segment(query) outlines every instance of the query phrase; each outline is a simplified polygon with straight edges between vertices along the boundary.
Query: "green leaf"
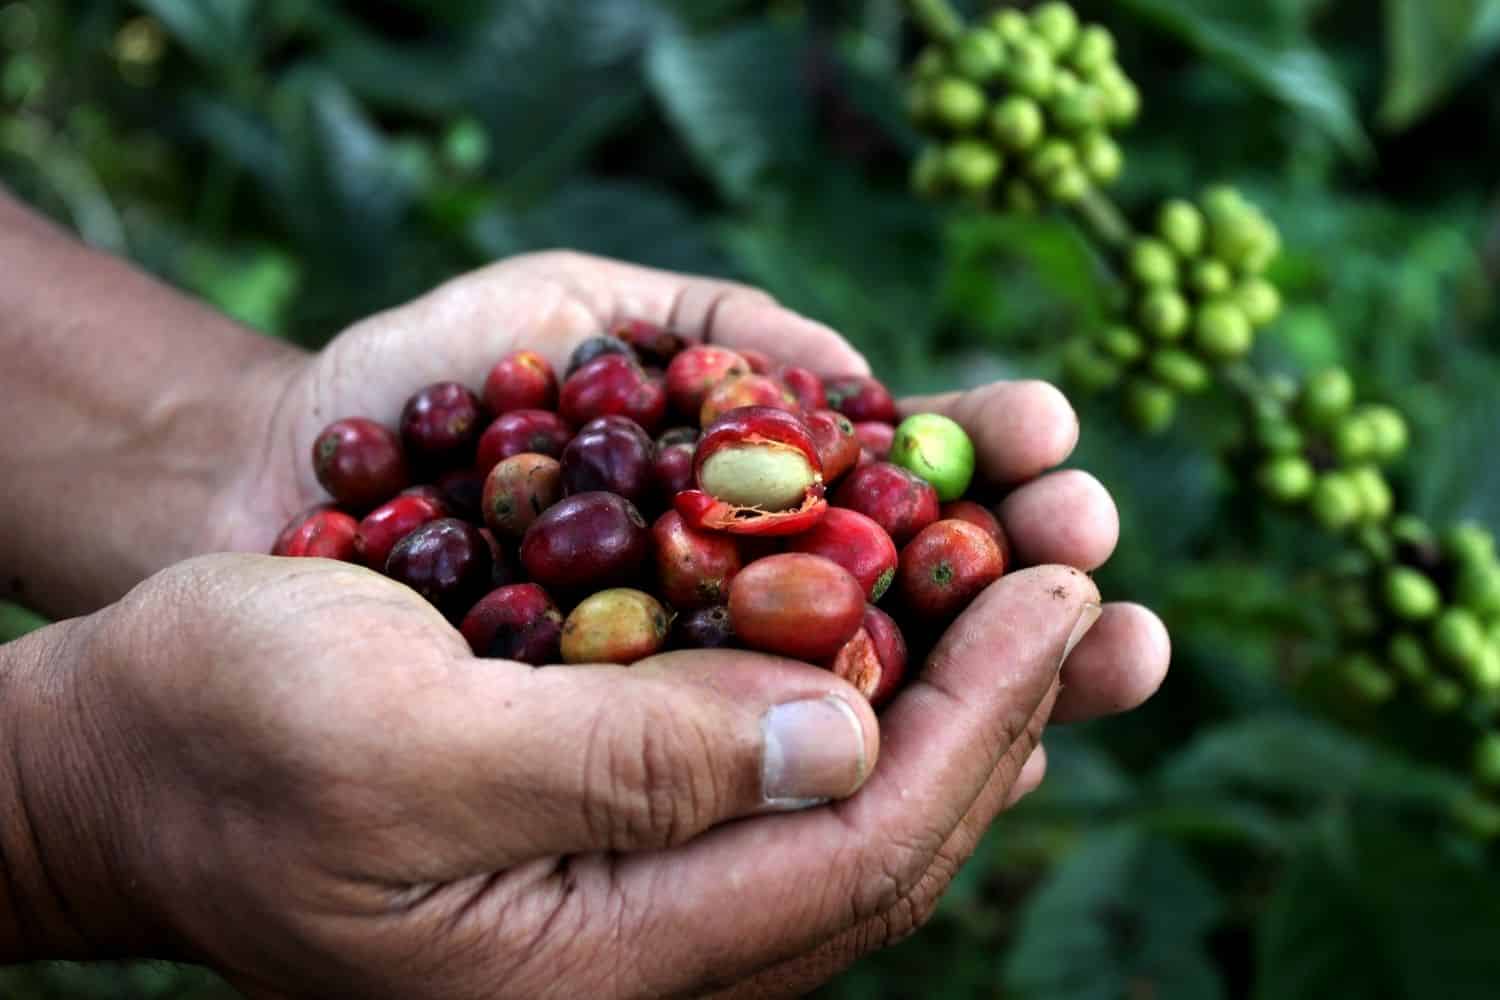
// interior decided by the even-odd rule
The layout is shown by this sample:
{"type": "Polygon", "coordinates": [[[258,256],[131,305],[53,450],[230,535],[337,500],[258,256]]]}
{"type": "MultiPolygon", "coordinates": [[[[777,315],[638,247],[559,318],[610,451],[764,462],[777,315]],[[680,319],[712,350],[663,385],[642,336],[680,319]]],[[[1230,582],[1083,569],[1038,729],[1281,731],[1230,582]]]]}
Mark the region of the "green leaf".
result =
{"type": "Polygon", "coordinates": [[[1356,830],[1353,844],[1316,842],[1303,852],[1279,883],[1269,903],[1257,938],[1257,1000],[1321,1000],[1334,996],[1379,1000],[1421,1000],[1435,996],[1449,1000],[1486,1000],[1493,997],[1500,964],[1493,940],[1500,924],[1500,883],[1493,874],[1448,857],[1428,838],[1387,831],[1356,830]]]}
{"type": "Polygon", "coordinates": [[[1492,53],[1500,42],[1500,0],[1385,0],[1385,26],[1387,66],[1379,119],[1382,126],[1393,131],[1403,130],[1436,106],[1478,62],[1492,53]]]}
{"type": "Polygon", "coordinates": [[[696,36],[679,31],[664,32],[651,46],[646,70],[653,92],[701,166],[730,201],[748,201],[771,170],[792,173],[805,162],[812,142],[809,101],[797,77],[804,40],[794,29],[773,23],[755,23],[715,34],[696,36]]]}
{"type": "Polygon", "coordinates": [[[25,608],[9,602],[0,601],[0,643],[10,641],[47,624],[46,620],[25,608]]]}
{"type": "Polygon", "coordinates": [[[160,20],[174,37],[197,58],[209,67],[220,67],[251,60],[254,54],[254,38],[252,30],[258,0],[135,0],[139,5],[160,20]]]}
{"type": "Polygon", "coordinates": [[[1300,10],[1270,3],[1231,4],[1225,1],[1186,4],[1168,0],[1122,0],[1122,6],[1158,24],[1271,98],[1283,104],[1336,141],[1349,157],[1366,162],[1372,155],[1371,143],[1359,120],[1353,97],[1337,76],[1332,63],[1291,17],[1300,10]]]}
{"type": "Polygon", "coordinates": [[[1112,828],[1092,834],[1049,875],[1022,912],[1014,946],[1003,967],[1004,987],[1017,997],[1056,1000],[1110,1000],[1129,995],[1148,995],[1161,1000],[1212,1000],[1223,995],[1223,984],[1204,950],[1204,939],[1222,918],[1223,904],[1218,891],[1186,854],[1166,840],[1150,837],[1138,829],[1112,828]]]}

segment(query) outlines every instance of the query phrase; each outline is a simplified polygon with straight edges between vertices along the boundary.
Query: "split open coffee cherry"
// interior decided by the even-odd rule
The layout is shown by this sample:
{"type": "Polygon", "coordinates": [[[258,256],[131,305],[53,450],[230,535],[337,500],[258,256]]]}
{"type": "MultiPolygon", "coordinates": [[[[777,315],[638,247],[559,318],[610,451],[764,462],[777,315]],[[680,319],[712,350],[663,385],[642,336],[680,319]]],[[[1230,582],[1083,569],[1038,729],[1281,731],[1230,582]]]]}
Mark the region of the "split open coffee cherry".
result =
{"type": "Polygon", "coordinates": [[[677,494],[673,504],[690,528],[754,535],[784,535],[800,533],[818,522],[826,508],[821,461],[812,435],[797,416],[770,407],[748,407],[730,411],[705,430],[696,450],[694,468],[698,488],[677,494]]]}

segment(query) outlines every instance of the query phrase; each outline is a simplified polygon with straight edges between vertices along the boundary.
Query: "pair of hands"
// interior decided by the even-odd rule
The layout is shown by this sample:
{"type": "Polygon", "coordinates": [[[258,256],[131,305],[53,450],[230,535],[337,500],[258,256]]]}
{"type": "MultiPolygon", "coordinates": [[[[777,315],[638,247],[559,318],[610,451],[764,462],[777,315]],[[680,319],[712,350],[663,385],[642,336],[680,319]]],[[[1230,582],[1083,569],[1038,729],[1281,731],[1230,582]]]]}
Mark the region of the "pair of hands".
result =
{"type": "MultiPolygon", "coordinates": [[[[75,623],[58,657],[86,667],[54,671],[65,690],[49,702],[81,748],[58,787],[30,804],[43,828],[69,830],[123,901],[113,921],[80,932],[215,965],[251,997],[332,996],[464,997],[687,994],[778,995],[804,991],[920,925],[994,817],[1041,781],[1043,725],[1122,711],[1150,696],[1167,670],[1168,641],[1159,620],[1137,605],[1104,605],[1086,574],[1107,559],[1117,538],[1117,513],[1102,486],[1081,471],[1052,472],[1076,443],[1077,420],[1060,393],[1040,383],[1010,383],[905,404],[954,416],[975,438],[983,476],[1009,491],[1001,512],[1023,570],[993,584],[945,634],[918,678],[877,720],[859,694],[828,672],[745,652],[674,652],[625,668],[542,669],[476,658],[440,615],[409,590],[356,566],[245,555],[203,556],[164,570],[103,611],[75,623]]],[[[249,409],[259,444],[194,545],[202,551],[264,552],[287,517],[321,495],[306,459],[314,436],[331,419],[358,414],[392,422],[406,396],[423,384],[452,377],[476,385],[495,358],[525,346],[561,365],[574,345],[621,317],[645,318],[713,343],[762,349],[819,371],[866,372],[869,366],[836,334],[745,288],[559,253],[514,259],[460,279],[416,302],[358,324],[316,356],[286,355],[249,409]]]]}

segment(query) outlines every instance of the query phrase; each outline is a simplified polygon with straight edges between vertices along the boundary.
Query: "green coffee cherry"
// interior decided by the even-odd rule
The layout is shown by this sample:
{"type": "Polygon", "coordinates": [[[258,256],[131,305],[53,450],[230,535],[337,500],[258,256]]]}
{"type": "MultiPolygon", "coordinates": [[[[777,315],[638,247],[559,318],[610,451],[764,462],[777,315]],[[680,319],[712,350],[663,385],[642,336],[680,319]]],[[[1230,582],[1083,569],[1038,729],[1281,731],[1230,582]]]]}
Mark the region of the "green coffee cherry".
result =
{"type": "Polygon", "coordinates": [[[1364,653],[1356,653],[1346,657],[1340,665],[1339,670],[1342,681],[1357,698],[1371,704],[1381,704],[1391,699],[1396,691],[1396,682],[1374,657],[1364,653]]]}
{"type": "Polygon", "coordinates": [[[958,189],[973,194],[982,193],[990,187],[998,177],[1003,166],[1003,161],[999,153],[986,143],[976,138],[956,141],[948,147],[945,153],[944,167],[946,175],[958,189]]]}
{"type": "Polygon", "coordinates": [[[1047,139],[1031,155],[1027,163],[1029,173],[1034,177],[1045,182],[1077,166],[1076,151],[1071,144],[1061,139],[1047,139]]]}
{"type": "Polygon", "coordinates": [[[1233,284],[1233,274],[1226,265],[1215,259],[1206,259],[1195,262],[1190,275],[1190,284],[1197,293],[1206,298],[1216,298],[1229,292],[1233,284]]]}
{"type": "Polygon", "coordinates": [[[1096,83],[1102,90],[1104,111],[1109,124],[1116,127],[1124,127],[1132,123],[1139,114],[1141,102],[1140,93],[1134,84],[1114,67],[1107,67],[1097,72],[1096,83]]]}
{"type": "Polygon", "coordinates": [[[1077,39],[1079,31],[1078,17],[1072,7],[1065,3],[1057,2],[1046,2],[1031,11],[1031,26],[1035,35],[1043,41],[1054,55],[1060,56],[1069,51],[1077,39]]]}
{"type": "Polygon", "coordinates": [[[1393,568],[1386,573],[1383,586],[1385,604],[1396,615],[1406,621],[1418,622],[1432,620],[1442,608],[1442,596],[1437,586],[1422,571],[1409,567],[1402,566],[1393,568]]]}
{"type": "Polygon", "coordinates": [[[1091,189],[1092,183],[1088,175],[1081,166],[1075,164],[1059,171],[1044,182],[1047,194],[1054,200],[1063,205],[1073,204],[1083,199],[1091,189]]]}
{"type": "Polygon", "coordinates": [[[1409,442],[1409,429],[1404,417],[1392,407],[1378,404],[1364,406],[1360,411],[1362,418],[1370,430],[1372,441],[1371,449],[1374,457],[1383,462],[1389,462],[1399,458],[1405,451],[1409,442]]]}
{"type": "Polygon", "coordinates": [[[1304,448],[1304,438],[1299,428],[1290,421],[1280,417],[1263,417],[1256,422],[1256,441],[1262,449],[1276,455],[1300,455],[1304,448]]]}
{"type": "Polygon", "coordinates": [[[1252,275],[1258,275],[1264,272],[1279,254],[1281,247],[1281,239],[1278,229],[1264,221],[1258,240],[1247,251],[1240,265],[1245,272],[1252,275]]]}
{"type": "Polygon", "coordinates": [[[1096,131],[1085,134],[1077,140],[1078,156],[1081,166],[1092,179],[1102,184],[1109,184],[1118,179],[1123,170],[1124,162],[1124,155],[1119,145],[1105,133],[1096,131]]]}
{"type": "Polygon", "coordinates": [[[987,26],[1006,42],[1013,45],[1031,38],[1031,24],[1024,13],[1012,7],[1006,7],[996,11],[991,17],[987,26]]]}
{"type": "Polygon", "coordinates": [[[1432,675],[1432,668],[1425,645],[1420,637],[1412,633],[1402,632],[1392,637],[1387,647],[1387,657],[1396,669],[1405,679],[1414,684],[1420,684],[1429,680],[1432,675]]]}
{"type": "Polygon", "coordinates": [[[897,427],[892,444],[889,461],[916,474],[931,484],[942,501],[957,500],[966,493],[974,475],[976,460],[975,448],[970,438],[960,425],[952,419],[937,413],[920,413],[907,418],[897,427]]]}
{"type": "Polygon", "coordinates": [[[1486,696],[1500,695],[1500,648],[1487,644],[1481,650],[1478,660],[1463,667],[1464,671],[1475,690],[1486,696]]]}
{"type": "Polygon", "coordinates": [[[914,122],[920,125],[925,125],[932,121],[934,116],[934,110],[932,102],[932,87],[928,82],[918,80],[914,82],[907,87],[905,94],[905,104],[908,117],[914,122]]]}
{"type": "Polygon", "coordinates": [[[1206,355],[1221,360],[1232,360],[1242,357],[1250,351],[1254,342],[1254,331],[1243,311],[1230,302],[1216,301],[1207,303],[1199,309],[1195,326],[1195,343],[1206,355]]]}
{"type": "Polygon", "coordinates": [[[1185,395],[1197,394],[1207,389],[1212,380],[1211,372],[1202,362],[1187,352],[1173,348],[1164,348],[1153,353],[1148,362],[1148,370],[1160,383],[1185,395]]]}
{"type": "Polygon", "coordinates": [[[1367,521],[1376,522],[1383,521],[1390,516],[1394,508],[1394,498],[1389,485],[1377,468],[1369,466],[1362,466],[1348,471],[1351,481],[1359,492],[1362,518],[1367,521]]]}
{"type": "Polygon", "coordinates": [[[1067,69],[1059,67],[1054,70],[1051,91],[1049,99],[1054,107],[1060,99],[1075,95],[1083,84],[1077,75],[1067,69]]]}
{"type": "Polygon", "coordinates": [[[1116,48],[1114,36],[1103,26],[1090,24],[1081,28],[1071,50],[1067,53],[1066,60],[1083,74],[1091,74],[1114,61],[1116,48]]]}
{"type": "Polygon", "coordinates": [[[1146,354],[1146,344],[1140,334],[1128,327],[1122,326],[1113,326],[1104,330],[1098,340],[1105,353],[1122,363],[1129,364],[1139,360],[1146,354]]]}
{"type": "Polygon", "coordinates": [[[1070,93],[1065,94],[1055,93],[1050,106],[1054,117],[1061,128],[1067,131],[1078,132],[1103,126],[1106,118],[1103,92],[1100,88],[1090,85],[1080,85],[1070,93]]]}
{"type": "Polygon", "coordinates": [[[1486,618],[1500,617],[1500,565],[1484,565],[1470,564],[1462,567],[1457,577],[1455,596],[1458,602],[1476,614],[1486,618]]]}
{"type": "Polygon", "coordinates": [[[1048,47],[1034,39],[1026,39],[1014,44],[1010,57],[1003,74],[1006,81],[1012,89],[1023,95],[1043,101],[1051,95],[1054,84],[1055,65],[1048,47]]]}
{"type": "Polygon", "coordinates": [[[1045,119],[1041,108],[1033,99],[1019,95],[1011,95],[998,103],[990,114],[990,130],[995,139],[1009,151],[1022,152],[1032,149],[1044,137],[1046,126],[1045,119]]]}
{"type": "Polygon", "coordinates": [[[971,81],[957,77],[949,76],[936,81],[932,86],[930,101],[933,115],[945,126],[956,131],[966,131],[974,127],[984,116],[986,109],[986,98],[983,90],[971,81]]]}
{"type": "Polygon", "coordinates": [[[1352,379],[1346,370],[1336,367],[1320,371],[1310,376],[1305,383],[1300,402],[1303,416],[1314,427],[1327,427],[1352,408],[1355,395],[1355,387],[1352,379]]]}
{"type": "Polygon", "coordinates": [[[1183,199],[1174,199],[1166,202],[1159,209],[1156,228],[1157,234],[1178,254],[1185,258],[1195,257],[1201,250],[1204,240],[1205,222],[1201,212],[1190,202],[1183,199]]]}
{"type": "Polygon", "coordinates": [[[1275,285],[1261,277],[1246,278],[1235,291],[1235,300],[1252,324],[1256,327],[1266,326],[1275,320],[1280,313],[1282,302],[1280,294],[1275,285]]]}
{"type": "Polygon", "coordinates": [[[1435,536],[1429,526],[1419,518],[1413,515],[1405,514],[1393,518],[1389,526],[1389,533],[1394,541],[1402,545],[1425,547],[1435,544],[1435,536]]]}
{"type": "Polygon", "coordinates": [[[1420,694],[1423,704],[1435,714],[1445,714],[1456,710],[1462,705],[1465,699],[1463,687],[1449,677],[1433,676],[1421,687],[1420,694]]]}
{"type": "Polygon", "coordinates": [[[1333,593],[1330,602],[1340,629],[1348,635],[1363,637],[1373,635],[1381,630],[1382,620],[1361,585],[1349,584],[1333,593]]]}
{"type": "Polygon", "coordinates": [[[1479,664],[1488,648],[1484,631],[1477,617],[1465,608],[1451,607],[1442,612],[1434,624],[1431,636],[1434,649],[1444,660],[1460,667],[1471,667],[1479,664]]]}
{"type": "Polygon", "coordinates": [[[950,69],[947,54],[943,47],[936,45],[928,45],[920,53],[912,64],[911,75],[914,80],[923,81],[933,81],[947,73],[950,69]]]}
{"type": "Polygon", "coordinates": [[[1251,209],[1240,213],[1214,220],[1212,225],[1211,242],[1213,254],[1232,267],[1243,268],[1253,255],[1260,251],[1268,236],[1265,224],[1251,209]]]}
{"type": "Polygon", "coordinates": [[[1094,344],[1084,338],[1077,338],[1069,341],[1063,348],[1062,361],[1064,372],[1069,381],[1088,391],[1098,391],[1112,386],[1118,382],[1122,374],[1120,366],[1112,359],[1101,354],[1094,344]]]}
{"type": "Polygon", "coordinates": [[[1500,786],[1500,732],[1491,730],[1482,735],[1475,747],[1473,759],[1473,771],[1475,778],[1479,783],[1494,786],[1500,786]]]}
{"type": "Polygon", "coordinates": [[[1191,318],[1191,310],[1185,298],[1174,289],[1158,288],[1147,293],[1142,299],[1138,308],[1138,318],[1142,327],[1153,336],[1163,340],[1178,340],[1185,334],[1191,318]]]}
{"type": "Polygon", "coordinates": [[[1317,477],[1312,465],[1299,455],[1280,455],[1264,461],[1258,469],[1257,480],[1263,492],[1274,501],[1286,504],[1297,503],[1307,498],[1313,490],[1317,477]]]}
{"type": "Polygon", "coordinates": [[[945,151],[942,147],[932,146],[923,150],[913,164],[911,174],[911,183],[913,191],[921,197],[934,198],[941,194],[947,178],[945,162],[945,151]]]}
{"type": "Polygon", "coordinates": [[[1331,443],[1335,453],[1341,463],[1354,464],[1365,461],[1373,456],[1375,449],[1375,432],[1359,413],[1353,413],[1342,418],[1333,426],[1331,443]]]}
{"type": "Polygon", "coordinates": [[[1310,498],[1311,507],[1314,517],[1328,530],[1336,532],[1345,530],[1359,520],[1362,514],[1361,496],[1358,487],[1343,473],[1333,471],[1322,473],[1318,478],[1310,498]]]}
{"type": "Polygon", "coordinates": [[[1155,434],[1166,430],[1175,418],[1177,399],[1171,389],[1146,379],[1136,379],[1127,384],[1125,395],[1125,407],[1127,415],[1134,425],[1144,433],[1155,434]]]}
{"type": "Polygon", "coordinates": [[[1022,214],[1033,214],[1040,210],[1041,204],[1041,199],[1032,186],[1025,181],[1016,178],[1005,183],[1003,190],[1003,203],[1007,211],[1022,214]]]}
{"type": "Polygon", "coordinates": [[[952,55],[954,67],[959,74],[976,83],[986,83],[998,77],[1006,64],[1006,51],[1004,43],[998,34],[983,28],[973,28],[964,32],[954,46],[952,55]]]}
{"type": "Polygon", "coordinates": [[[1481,565],[1492,563],[1496,557],[1495,538],[1483,525],[1472,522],[1462,522],[1449,529],[1443,540],[1443,549],[1454,559],[1464,565],[1481,565]]]}
{"type": "Polygon", "coordinates": [[[1200,204],[1213,226],[1221,225],[1227,220],[1240,216],[1253,209],[1238,189],[1230,185],[1217,185],[1204,189],[1200,196],[1200,204]]]}
{"type": "Polygon", "coordinates": [[[1177,261],[1170,247],[1163,241],[1148,237],[1136,241],[1131,248],[1129,258],[1130,275],[1137,283],[1151,287],[1175,285],[1178,279],[1177,261]]]}

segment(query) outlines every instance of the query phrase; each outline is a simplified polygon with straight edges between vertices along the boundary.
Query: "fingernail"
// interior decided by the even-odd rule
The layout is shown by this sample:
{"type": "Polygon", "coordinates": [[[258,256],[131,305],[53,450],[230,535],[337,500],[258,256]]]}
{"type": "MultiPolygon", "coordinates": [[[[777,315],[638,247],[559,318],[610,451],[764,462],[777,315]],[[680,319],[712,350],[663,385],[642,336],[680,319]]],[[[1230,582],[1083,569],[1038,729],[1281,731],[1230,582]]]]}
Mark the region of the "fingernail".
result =
{"type": "Polygon", "coordinates": [[[849,796],[862,784],[866,774],[866,752],[863,728],[851,705],[837,696],[774,705],[762,718],[763,741],[762,788],[767,808],[788,811],[824,804],[831,799],[849,796]]]}
{"type": "Polygon", "coordinates": [[[1098,621],[1102,614],[1102,605],[1098,603],[1088,603],[1083,606],[1081,613],[1065,645],[1058,667],[1059,672],[1075,648],[1098,621]]]}

